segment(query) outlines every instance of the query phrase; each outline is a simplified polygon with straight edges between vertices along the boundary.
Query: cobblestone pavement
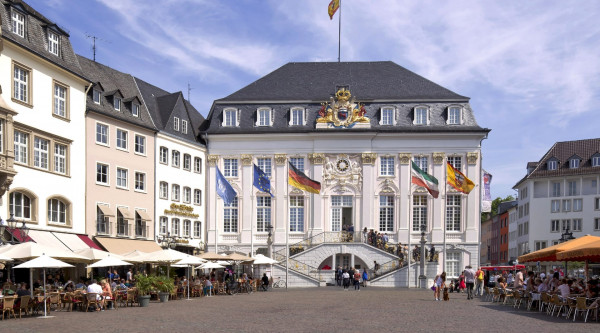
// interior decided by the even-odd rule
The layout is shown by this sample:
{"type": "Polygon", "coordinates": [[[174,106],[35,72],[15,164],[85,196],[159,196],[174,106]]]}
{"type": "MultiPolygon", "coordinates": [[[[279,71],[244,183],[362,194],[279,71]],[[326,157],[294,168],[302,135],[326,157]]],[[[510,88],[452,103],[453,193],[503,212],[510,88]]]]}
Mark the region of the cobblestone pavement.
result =
{"type": "Polygon", "coordinates": [[[212,332],[378,332],[463,332],[472,330],[494,332],[591,332],[600,330],[600,323],[592,322],[585,323],[579,318],[575,323],[534,311],[516,310],[511,307],[493,304],[479,300],[466,300],[466,295],[453,293],[449,302],[433,300],[433,293],[426,290],[381,288],[370,287],[362,288],[360,292],[352,290],[345,291],[337,287],[322,287],[322,288],[278,290],[231,296],[215,296],[208,298],[170,301],[166,303],[152,302],[148,308],[131,307],[92,313],[52,311],[54,318],[42,319],[35,318],[9,319],[0,322],[0,332],[111,332],[212,332]]]}

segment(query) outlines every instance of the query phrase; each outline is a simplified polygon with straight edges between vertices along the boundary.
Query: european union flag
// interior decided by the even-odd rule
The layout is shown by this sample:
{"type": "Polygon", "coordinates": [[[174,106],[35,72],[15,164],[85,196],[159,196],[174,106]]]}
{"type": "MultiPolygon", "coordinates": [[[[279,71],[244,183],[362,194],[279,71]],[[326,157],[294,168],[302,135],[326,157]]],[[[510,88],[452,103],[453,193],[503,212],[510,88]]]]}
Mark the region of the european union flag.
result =
{"type": "Polygon", "coordinates": [[[271,191],[270,181],[266,174],[258,167],[255,164],[253,165],[254,169],[254,178],[253,185],[258,189],[263,192],[270,194],[272,198],[273,196],[270,191],[271,191]]]}
{"type": "Polygon", "coordinates": [[[219,196],[223,199],[226,204],[230,205],[233,201],[237,194],[231,185],[221,173],[218,167],[216,169],[217,173],[216,178],[216,191],[219,196]]]}

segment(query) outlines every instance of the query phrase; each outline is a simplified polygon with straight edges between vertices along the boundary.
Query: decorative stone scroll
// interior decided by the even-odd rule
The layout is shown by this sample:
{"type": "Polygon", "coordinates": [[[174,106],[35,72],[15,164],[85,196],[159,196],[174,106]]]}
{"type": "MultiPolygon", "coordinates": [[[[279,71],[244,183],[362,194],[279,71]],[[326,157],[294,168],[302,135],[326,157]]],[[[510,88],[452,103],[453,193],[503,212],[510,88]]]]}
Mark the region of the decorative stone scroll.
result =
{"type": "Polygon", "coordinates": [[[362,164],[371,164],[371,165],[375,163],[377,158],[377,154],[375,153],[362,153],[362,164]]]}
{"type": "Polygon", "coordinates": [[[217,163],[220,157],[219,155],[208,155],[208,162],[209,166],[216,166],[217,163]]]}
{"type": "Polygon", "coordinates": [[[243,166],[251,166],[252,164],[253,156],[250,154],[242,154],[241,157],[241,161],[243,166]]]}
{"type": "Polygon", "coordinates": [[[443,152],[434,152],[433,155],[433,163],[438,165],[443,163],[445,155],[443,152]]]}
{"type": "Polygon", "coordinates": [[[400,164],[410,164],[411,154],[409,153],[399,153],[398,156],[400,164]]]}
{"type": "Polygon", "coordinates": [[[285,165],[287,159],[287,155],[285,154],[275,154],[275,164],[278,165],[285,165]]]}
{"type": "Polygon", "coordinates": [[[307,156],[313,165],[320,165],[324,164],[325,160],[325,157],[323,153],[312,153],[307,156]]]}
{"type": "Polygon", "coordinates": [[[479,156],[478,152],[470,152],[468,153],[467,154],[467,160],[468,164],[472,165],[477,163],[478,158],[479,156]]]}

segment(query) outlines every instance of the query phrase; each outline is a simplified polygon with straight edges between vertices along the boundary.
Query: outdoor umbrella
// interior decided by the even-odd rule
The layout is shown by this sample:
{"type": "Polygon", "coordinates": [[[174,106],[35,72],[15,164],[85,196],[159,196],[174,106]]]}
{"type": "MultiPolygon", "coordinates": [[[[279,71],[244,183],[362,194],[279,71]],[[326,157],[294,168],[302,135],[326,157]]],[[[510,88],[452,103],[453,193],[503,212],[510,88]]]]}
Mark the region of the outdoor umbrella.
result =
{"type": "Polygon", "coordinates": [[[225,267],[217,263],[212,262],[208,262],[203,264],[200,266],[196,268],[199,269],[206,269],[221,268],[225,268],[225,267]]]}
{"type": "Polygon", "coordinates": [[[123,257],[117,254],[114,254],[109,252],[96,249],[92,248],[85,248],[87,249],[82,249],[75,251],[73,251],[77,254],[87,257],[91,261],[95,261],[99,260],[104,259],[110,256],[113,258],[123,259],[123,257]]]}
{"type": "Polygon", "coordinates": [[[43,254],[37,258],[31,260],[14,267],[17,268],[43,268],[43,273],[44,307],[44,318],[48,318],[47,314],[46,293],[46,268],[55,268],[74,267],[71,265],[56,259],[50,257],[44,254],[43,254]]]}
{"type": "Polygon", "coordinates": [[[184,265],[189,268],[188,269],[188,278],[187,287],[188,301],[190,298],[190,289],[189,291],[190,286],[189,267],[189,266],[202,264],[206,262],[206,260],[196,257],[189,255],[187,257],[177,262],[177,265],[184,265]]]}
{"type": "Polygon", "coordinates": [[[167,274],[168,276],[171,265],[176,262],[186,258],[188,254],[178,251],[171,249],[163,249],[165,250],[160,250],[148,253],[139,259],[146,263],[167,264],[167,274]]]}
{"type": "Polygon", "coordinates": [[[122,260],[115,256],[115,257],[108,255],[107,257],[87,266],[87,268],[108,267],[133,265],[130,263],[122,260]]]}
{"type": "Polygon", "coordinates": [[[123,260],[129,261],[130,262],[141,263],[143,262],[143,258],[148,254],[147,252],[143,252],[138,250],[134,250],[134,251],[121,255],[123,260]]]}
{"type": "Polygon", "coordinates": [[[202,254],[197,257],[208,260],[223,260],[223,256],[214,252],[206,252],[202,254]]]}
{"type": "Polygon", "coordinates": [[[4,255],[5,254],[0,254],[0,261],[2,262],[9,261],[13,261],[13,259],[9,257],[4,255]]]}
{"type": "Polygon", "coordinates": [[[60,249],[41,245],[33,242],[26,242],[8,247],[0,253],[12,259],[21,259],[25,260],[39,257],[44,254],[50,257],[65,260],[80,262],[90,261],[87,257],[75,253],[60,249]]]}
{"type": "Polygon", "coordinates": [[[588,278],[588,269],[590,261],[600,261],[600,239],[593,242],[580,245],[569,250],[564,251],[557,254],[557,259],[564,261],[585,261],[585,271],[586,281],[588,278]]]}
{"type": "Polygon", "coordinates": [[[253,258],[243,255],[236,253],[232,253],[227,255],[222,255],[221,260],[226,260],[240,262],[249,262],[253,261],[253,258]]]}
{"type": "Polygon", "coordinates": [[[579,246],[594,242],[595,241],[600,240],[600,237],[587,235],[562,243],[557,244],[522,256],[518,257],[519,262],[538,261],[558,261],[557,255],[561,252],[567,251],[579,246]]]}
{"type": "Polygon", "coordinates": [[[277,261],[261,254],[258,254],[254,256],[253,266],[254,265],[269,265],[276,264],[279,262],[277,261]]]}

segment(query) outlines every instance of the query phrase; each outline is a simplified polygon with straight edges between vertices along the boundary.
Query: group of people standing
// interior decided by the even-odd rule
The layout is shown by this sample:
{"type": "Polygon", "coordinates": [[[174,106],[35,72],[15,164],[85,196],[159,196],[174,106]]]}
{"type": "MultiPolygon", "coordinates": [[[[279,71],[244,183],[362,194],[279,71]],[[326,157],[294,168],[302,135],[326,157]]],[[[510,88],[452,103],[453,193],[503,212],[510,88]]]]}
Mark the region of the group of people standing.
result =
{"type": "Polygon", "coordinates": [[[467,290],[467,300],[473,299],[475,294],[474,289],[476,284],[481,276],[481,283],[483,280],[483,273],[480,268],[477,272],[469,265],[467,265],[464,270],[461,274],[458,281],[459,286],[455,286],[453,282],[450,283],[450,287],[446,285],[446,272],[442,272],[442,274],[436,276],[434,280],[434,284],[432,288],[434,292],[434,297],[436,301],[441,300],[442,293],[444,293],[444,300],[450,299],[445,295],[451,288],[457,291],[467,290]]]}
{"type": "Polygon", "coordinates": [[[366,268],[361,273],[360,269],[353,268],[347,269],[349,268],[342,269],[342,267],[338,266],[335,271],[335,278],[337,286],[343,286],[345,291],[349,289],[350,283],[353,283],[354,289],[360,291],[360,287],[362,282],[363,287],[367,287],[368,275],[366,268]]]}

